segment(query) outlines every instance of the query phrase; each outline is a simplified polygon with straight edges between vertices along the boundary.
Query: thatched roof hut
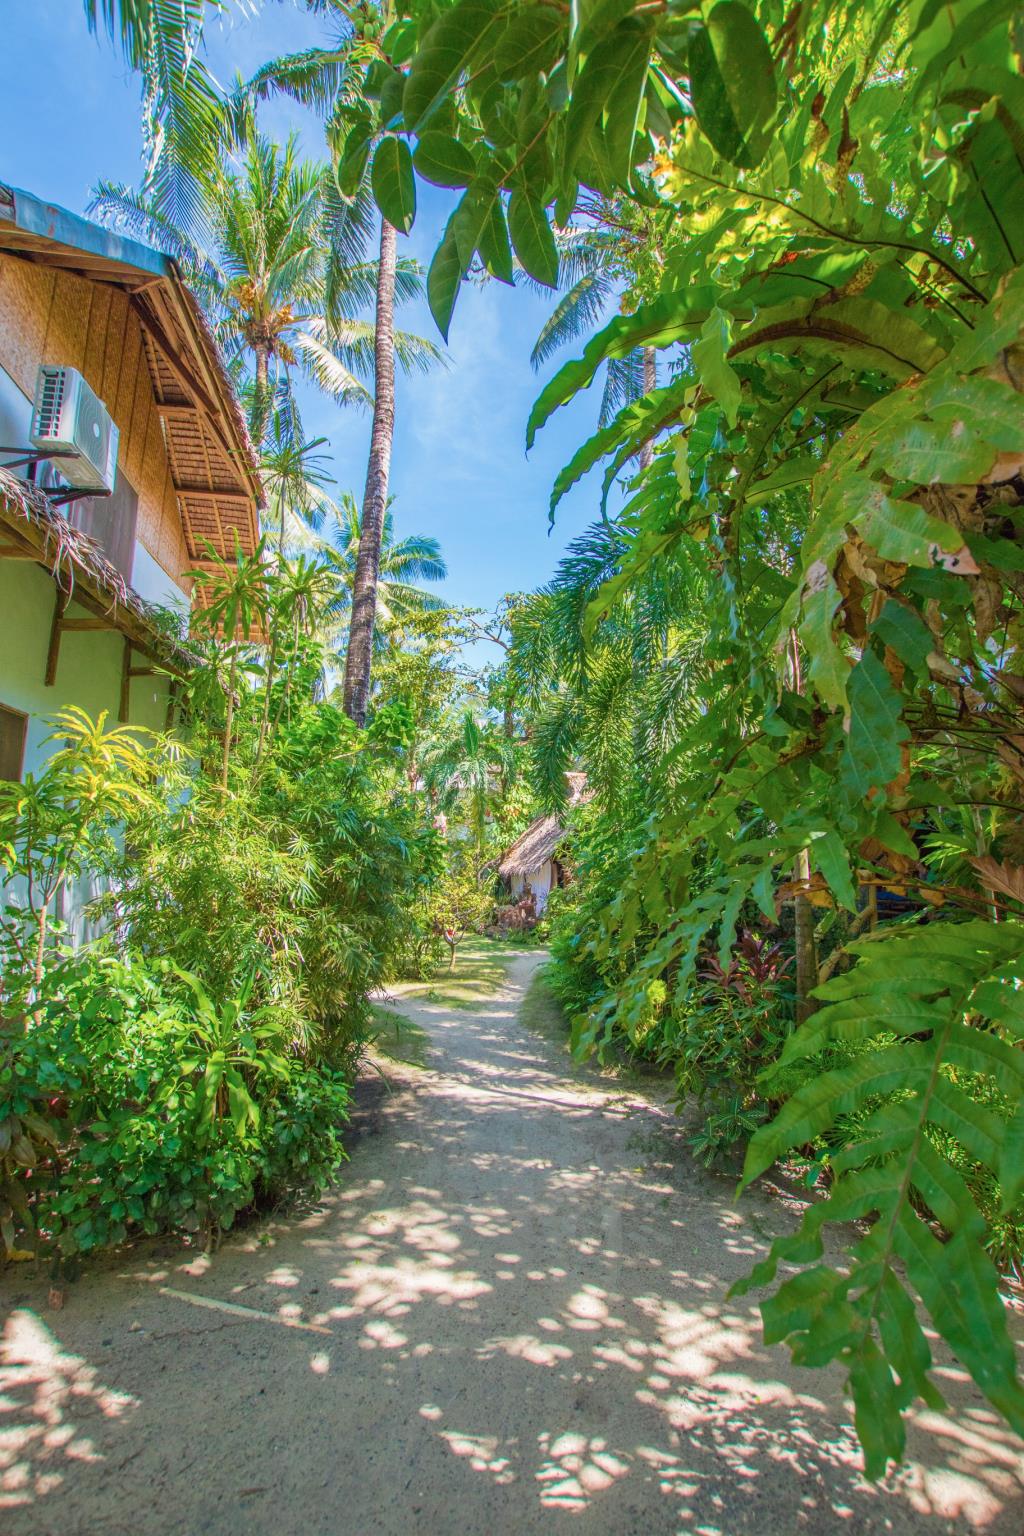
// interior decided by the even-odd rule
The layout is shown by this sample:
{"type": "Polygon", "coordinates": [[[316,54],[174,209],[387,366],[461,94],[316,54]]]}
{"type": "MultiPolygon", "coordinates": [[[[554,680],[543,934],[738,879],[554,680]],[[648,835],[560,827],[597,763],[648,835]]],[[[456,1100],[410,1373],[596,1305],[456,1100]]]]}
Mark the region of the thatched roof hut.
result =
{"type": "Polygon", "coordinates": [[[566,832],[559,817],[549,814],[534,821],[507,850],[498,866],[498,871],[502,878],[512,881],[516,876],[524,878],[552,859],[566,832]]]}
{"type": "MultiPolygon", "coordinates": [[[[566,829],[561,815],[549,813],[538,817],[506,851],[498,865],[498,874],[510,883],[516,896],[528,889],[533,891],[538,911],[542,911],[551,888],[561,883],[563,871],[556,854],[566,835],[566,829]]],[[[583,803],[591,797],[587,791],[585,773],[576,771],[566,774],[568,807],[583,803]]]]}

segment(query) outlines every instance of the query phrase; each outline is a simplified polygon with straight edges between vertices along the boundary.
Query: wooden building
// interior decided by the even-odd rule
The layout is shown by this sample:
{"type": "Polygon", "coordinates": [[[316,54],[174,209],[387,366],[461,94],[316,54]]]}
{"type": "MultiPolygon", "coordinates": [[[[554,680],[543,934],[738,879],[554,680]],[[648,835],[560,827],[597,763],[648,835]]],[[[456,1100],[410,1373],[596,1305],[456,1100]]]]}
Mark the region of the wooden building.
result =
{"type": "Polygon", "coordinates": [[[261,494],[257,460],[221,357],[201,311],[170,258],[15,189],[0,186],[0,624],[0,777],[18,778],[46,757],[47,716],[67,704],[161,730],[167,721],[172,681],[163,673],[188,664],[156,618],[157,609],[177,608],[187,615],[192,569],[208,564],[210,548],[223,558],[256,547],[261,494]],[[120,435],[114,493],[62,502],[59,463],[15,464],[28,453],[38,369],[45,364],[75,368],[107,408],[120,435]]]}

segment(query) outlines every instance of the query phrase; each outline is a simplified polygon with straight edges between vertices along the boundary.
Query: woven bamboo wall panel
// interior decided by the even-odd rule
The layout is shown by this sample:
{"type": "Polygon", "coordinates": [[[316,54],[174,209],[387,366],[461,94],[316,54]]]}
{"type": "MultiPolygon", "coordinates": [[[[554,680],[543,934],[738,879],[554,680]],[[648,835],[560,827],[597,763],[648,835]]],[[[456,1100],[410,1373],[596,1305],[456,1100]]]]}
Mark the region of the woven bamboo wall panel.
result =
{"type": "Polygon", "coordinates": [[[56,275],[51,271],[34,267],[14,257],[0,255],[0,364],[30,398],[34,397],[37,368],[42,359],[52,298],[56,284],[56,275]]]}

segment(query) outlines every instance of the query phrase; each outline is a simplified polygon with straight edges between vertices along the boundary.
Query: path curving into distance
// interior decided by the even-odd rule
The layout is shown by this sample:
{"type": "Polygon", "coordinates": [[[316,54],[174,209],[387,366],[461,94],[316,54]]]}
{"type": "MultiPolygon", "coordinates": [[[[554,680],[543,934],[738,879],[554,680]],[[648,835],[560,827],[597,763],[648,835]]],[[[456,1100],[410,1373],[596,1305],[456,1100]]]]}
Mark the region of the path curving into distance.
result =
{"type": "Polygon", "coordinates": [[[563,1536],[774,1536],[1019,1534],[1024,1526],[1023,1450],[955,1366],[940,1367],[939,1384],[958,1408],[958,1422],[927,1412],[910,1429],[911,1462],[882,1489],[865,1485],[838,1375],[793,1369],[785,1352],[763,1347],[755,1306],[725,1295],[790,1217],[781,1201],[756,1192],[735,1206],[731,1183],[704,1173],[684,1152],[666,1107],[586,1069],[518,1022],[517,1010],[541,954],[518,954],[499,993],[468,1009],[404,996],[395,1004],[431,1035],[427,1069],[384,1065],[391,1092],[373,1077],[341,1184],[317,1210],[230,1239],[214,1257],[188,1258],[177,1244],[149,1245],[85,1275],[61,1312],[46,1311],[42,1281],[4,1276],[0,1451],[0,1529],[8,1536],[415,1536],[563,1536]]]}

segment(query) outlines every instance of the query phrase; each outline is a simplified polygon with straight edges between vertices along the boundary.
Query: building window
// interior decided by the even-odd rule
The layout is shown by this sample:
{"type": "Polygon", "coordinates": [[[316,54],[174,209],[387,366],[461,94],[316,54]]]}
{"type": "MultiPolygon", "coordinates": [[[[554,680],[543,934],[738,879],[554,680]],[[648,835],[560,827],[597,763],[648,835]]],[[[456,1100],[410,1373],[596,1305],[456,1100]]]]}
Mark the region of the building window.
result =
{"type": "Polygon", "coordinates": [[[27,729],[27,715],[0,704],[0,780],[21,781],[27,729]]]}

